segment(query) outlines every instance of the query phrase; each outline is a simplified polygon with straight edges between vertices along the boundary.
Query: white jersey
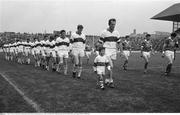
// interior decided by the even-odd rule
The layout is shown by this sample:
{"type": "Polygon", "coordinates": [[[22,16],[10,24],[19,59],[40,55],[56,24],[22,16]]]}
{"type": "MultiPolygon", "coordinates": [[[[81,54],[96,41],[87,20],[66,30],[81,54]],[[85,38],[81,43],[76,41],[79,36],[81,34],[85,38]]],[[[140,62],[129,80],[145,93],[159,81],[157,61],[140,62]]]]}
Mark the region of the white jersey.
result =
{"type": "Polygon", "coordinates": [[[117,42],[120,42],[120,38],[119,40],[120,35],[118,31],[114,30],[112,33],[106,29],[107,30],[105,30],[102,32],[100,37],[101,37],[99,41],[103,43],[104,43],[103,47],[108,48],[116,49],[116,46],[117,42]]]}
{"type": "Polygon", "coordinates": [[[99,55],[95,58],[94,63],[94,67],[95,67],[98,74],[105,74],[105,67],[106,67],[110,68],[110,64],[107,56],[105,55],[103,56],[99,55]]]}
{"type": "Polygon", "coordinates": [[[23,47],[23,51],[25,49],[26,43],[25,41],[22,42],[23,47]]]}
{"type": "Polygon", "coordinates": [[[19,41],[15,44],[17,44],[16,47],[17,50],[19,50],[20,41],[19,41]]]}
{"type": "Polygon", "coordinates": [[[33,49],[34,44],[35,43],[30,41],[29,44],[30,48],[33,49]]]}
{"type": "Polygon", "coordinates": [[[17,44],[15,41],[12,45],[13,45],[13,51],[16,52],[16,48],[17,44]]]}
{"type": "Polygon", "coordinates": [[[43,40],[41,42],[41,51],[43,51],[47,48],[45,46],[46,42],[47,41],[43,40]]]}
{"type": "Polygon", "coordinates": [[[50,48],[50,52],[51,52],[55,51],[55,47],[56,43],[55,40],[51,40],[53,41],[49,42],[50,48]]]}
{"type": "Polygon", "coordinates": [[[26,50],[29,50],[31,47],[30,42],[26,42],[28,41],[24,42],[24,46],[26,50]]]}
{"type": "Polygon", "coordinates": [[[10,44],[7,44],[7,51],[10,52],[10,44]]]}
{"type": "Polygon", "coordinates": [[[17,42],[14,43],[15,49],[16,52],[18,50],[17,46],[17,42]]]}
{"type": "Polygon", "coordinates": [[[22,43],[22,42],[19,41],[17,44],[18,44],[18,48],[19,50],[23,50],[23,46],[24,47],[22,43]]]}
{"type": "Polygon", "coordinates": [[[4,44],[3,47],[4,52],[7,52],[7,44],[4,44]]]}
{"type": "Polygon", "coordinates": [[[9,51],[12,52],[13,52],[13,48],[11,42],[9,45],[9,51]]]}
{"type": "Polygon", "coordinates": [[[35,48],[38,50],[40,50],[41,46],[41,42],[39,41],[35,41],[35,48]]]}
{"type": "Polygon", "coordinates": [[[50,54],[49,53],[53,51],[54,51],[55,43],[54,39],[53,41],[51,41],[47,40],[45,44],[46,48],[45,52],[46,50],[46,53],[50,54]]]}
{"type": "Polygon", "coordinates": [[[86,38],[84,34],[83,33],[80,35],[76,33],[73,33],[70,40],[72,44],[70,45],[72,45],[71,48],[74,49],[80,49],[85,50],[85,44],[86,38]]]}
{"type": "Polygon", "coordinates": [[[11,43],[10,48],[11,52],[15,51],[14,50],[14,43],[11,43]]]}
{"type": "Polygon", "coordinates": [[[30,42],[32,50],[35,48],[35,42],[30,42]]]}
{"type": "Polygon", "coordinates": [[[48,40],[46,41],[45,42],[45,51],[46,53],[50,53],[50,41],[48,40]]]}
{"type": "Polygon", "coordinates": [[[70,43],[69,37],[68,39],[67,37],[63,39],[64,38],[59,37],[56,39],[56,43],[55,50],[58,51],[69,51],[69,47],[70,43]]]}

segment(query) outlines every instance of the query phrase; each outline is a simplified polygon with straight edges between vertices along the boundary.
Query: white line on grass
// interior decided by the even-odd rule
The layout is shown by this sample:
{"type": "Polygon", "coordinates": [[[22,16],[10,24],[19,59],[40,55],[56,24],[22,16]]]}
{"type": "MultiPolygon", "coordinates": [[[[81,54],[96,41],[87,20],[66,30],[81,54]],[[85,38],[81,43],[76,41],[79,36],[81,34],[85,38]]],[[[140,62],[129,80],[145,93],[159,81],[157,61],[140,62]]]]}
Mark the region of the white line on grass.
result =
{"type": "Polygon", "coordinates": [[[9,78],[8,80],[8,76],[0,72],[0,75],[12,86],[13,86],[14,89],[22,96],[24,100],[36,110],[36,112],[43,112],[43,109],[35,102],[31,99],[26,96],[24,92],[19,89],[9,78]]]}

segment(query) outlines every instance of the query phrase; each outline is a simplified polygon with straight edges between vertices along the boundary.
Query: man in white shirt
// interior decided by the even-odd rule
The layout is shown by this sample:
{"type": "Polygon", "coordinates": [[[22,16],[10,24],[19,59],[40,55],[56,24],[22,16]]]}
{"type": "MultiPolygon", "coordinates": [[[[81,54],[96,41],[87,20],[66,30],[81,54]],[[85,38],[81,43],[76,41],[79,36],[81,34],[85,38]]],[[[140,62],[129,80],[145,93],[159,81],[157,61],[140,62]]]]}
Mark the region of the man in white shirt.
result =
{"type": "Polygon", "coordinates": [[[22,64],[23,62],[23,52],[24,48],[22,40],[20,38],[20,42],[19,40],[17,44],[19,45],[17,45],[18,47],[18,63],[22,64]]]}
{"type": "MultiPolygon", "coordinates": [[[[117,43],[121,42],[120,41],[119,37],[120,37],[119,33],[116,29],[115,31],[116,19],[109,19],[108,23],[109,27],[102,32],[100,38],[100,40],[99,40],[103,45],[104,48],[105,46],[105,55],[107,55],[108,56],[111,68],[112,68],[113,68],[113,61],[116,60],[117,50],[117,46],[116,48],[117,43]]],[[[109,75],[110,77],[105,80],[105,83],[112,88],[114,88],[113,80],[112,75],[112,69],[111,70],[109,73],[111,75],[109,75]]]]}
{"type": "Polygon", "coordinates": [[[26,64],[30,64],[30,51],[31,47],[30,40],[28,38],[27,41],[24,42],[25,52],[25,61],[28,63],[26,64]]]}
{"type": "Polygon", "coordinates": [[[82,68],[82,58],[83,58],[85,54],[84,55],[85,45],[86,38],[84,34],[82,33],[83,27],[82,25],[78,25],[77,27],[77,31],[72,34],[70,41],[72,45],[71,48],[72,48],[72,52],[71,52],[74,58],[73,71],[73,78],[77,77],[76,76],[76,73],[78,73],[77,79],[78,78],[82,77],[81,76],[82,68]]]}
{"type": "Polygon", "coordinates": [[[66,32],[65,30],[61,30],[60,35],[61,36],[56,39],[56,45],[55,50],[56,50],[59,62],[57,68],[58,72],[60,72],[61,67],[64,66],[64,75],[67,75],[67,68],[68,68],[67,64],[67,60],[69,56],[68,51],[69,53],[69,49],[70,41],[68,37],[66,37],[66,32]]]}
{"type": "Polygon", "coordinates": [[[40,64],[40,51],[41,43],[38,38],[35,38],[34,46],[33,51],[34,49],[35,59],[35,67],[39,66],[38,67],[41,65],[40,64]]]}
{"type": "Polygon", "coordinates": [[[45,63],[46,56],[45,52],[46,46],[45,48],[46,40],[46,39],[49,37],[45,35],[43,40],[39,41],[41,42],[41,63],[40,61],[42,68],[45,68],[46,64],[45,63]]]}

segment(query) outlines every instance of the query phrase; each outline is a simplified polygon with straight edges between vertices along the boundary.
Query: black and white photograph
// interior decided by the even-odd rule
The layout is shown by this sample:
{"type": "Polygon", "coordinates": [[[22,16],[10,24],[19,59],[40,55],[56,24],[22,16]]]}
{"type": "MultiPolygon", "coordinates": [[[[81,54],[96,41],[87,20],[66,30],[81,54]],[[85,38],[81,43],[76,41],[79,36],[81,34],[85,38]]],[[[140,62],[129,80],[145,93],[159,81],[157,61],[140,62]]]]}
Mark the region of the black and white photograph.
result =
{"type": "Polygon", "coordinates": [[[0,114],[4,114],[43,113],[93,114],[106,113],[104,114],[115,113],[180,113],[180,0],[0,0],[0,114]]]}

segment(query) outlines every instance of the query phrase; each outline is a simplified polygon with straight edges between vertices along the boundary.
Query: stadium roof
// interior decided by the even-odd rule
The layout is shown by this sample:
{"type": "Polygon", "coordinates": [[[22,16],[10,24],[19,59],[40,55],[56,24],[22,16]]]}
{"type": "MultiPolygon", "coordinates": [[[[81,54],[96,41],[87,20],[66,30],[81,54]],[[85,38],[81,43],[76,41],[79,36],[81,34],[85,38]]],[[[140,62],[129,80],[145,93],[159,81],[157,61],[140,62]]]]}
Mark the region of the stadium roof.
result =
{"type": "Polygon", "coordinates": [[[158,14],[151,18],[151,19],[164,20],[169,21],[180,22],[180,3],[176,3],[178,4],[175,4],[169,7],[158,14]]]}

